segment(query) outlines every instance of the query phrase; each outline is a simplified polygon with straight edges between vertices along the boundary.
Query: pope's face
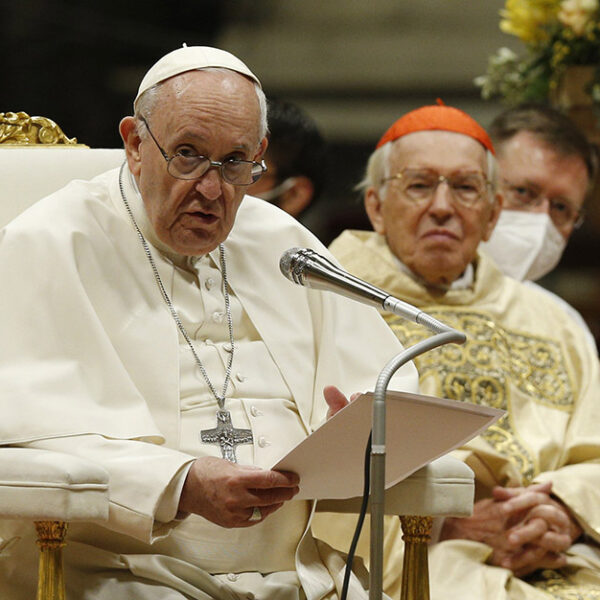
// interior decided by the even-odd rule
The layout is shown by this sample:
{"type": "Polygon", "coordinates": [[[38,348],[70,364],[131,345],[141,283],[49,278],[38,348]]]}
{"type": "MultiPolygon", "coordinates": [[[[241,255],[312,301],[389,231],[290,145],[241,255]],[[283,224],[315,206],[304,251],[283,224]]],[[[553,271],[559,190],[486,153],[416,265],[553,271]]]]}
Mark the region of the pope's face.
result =
{"type": "MultiPolygon", "coordinates": [[[[259,140],[260,114],[258,101],[253,84],[243,76],[232,72],[210,71],[191,71],[169,80],[161,86],[159,95],[150,115],[144,115],[155,138],[169,157],[181,151],[205,156],[214,161],[224,161],[230,158],[259,161],[266,146],[266,140],[259,140]]],[[[166,160],[149,134],[139,139],[135,129],[127,125],[129,117],[122,121],[121,132],[125,140],[129,166],[138,183],[148,217],[158,239],[177,252],[184,255],[205,255],[226,239],[233,226],[237,211],[245,193],[245,186],[237,186],[223,181],[218,168],[211,168],[198,180],[178,180],[168,173],[166,160]]]]}
{"type": "MultiPolygon", "coordinates": [[[[499,198],[491,198],[492,191],[486,187],[481,199],[471,206],[466,206],[455,200],[446,181],[439,184],[429,199],[416,202],[403,194],[401,180],[391,179],[380,194],[380,188],[368,188],[365,198],[366,209],[374,229],[385,237],[392,252],[416,274],[432,285],[447,285],[459,277],[474,258],[480,241],[489,239],[499,212],[499,198]]],[[[443,131],[423,131],[406,135],[394,142],[390,152],[388,175],[392,176],[407,170],[426,170],[438,176],[473,174],[487,178],[487,164],[485,148],[475,140],[462,134],[443,131]]]]}
{"type": "Polygon", "coordinates": [[[578,215],[582,208],[589,183],[589,177],[584,160],[576,155],[566,156],[558,153],[533,133],[526,131],[522,131],[497,146],[500,188],[504,198],[504,209],[521,210],[532,212],[543,212],[548,214],[563,237],[567,240],[572,232],[578,215]],[[540,203],[523,206],[522,202],[534,194],[544,199],[540,203]]]}

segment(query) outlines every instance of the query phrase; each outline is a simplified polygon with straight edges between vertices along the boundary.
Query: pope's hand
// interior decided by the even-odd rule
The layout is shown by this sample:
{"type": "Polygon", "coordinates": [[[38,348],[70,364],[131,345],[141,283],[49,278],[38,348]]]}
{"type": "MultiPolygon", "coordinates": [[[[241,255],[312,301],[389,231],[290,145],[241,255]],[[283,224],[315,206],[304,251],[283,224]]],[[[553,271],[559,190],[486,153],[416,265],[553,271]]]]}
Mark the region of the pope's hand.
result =
{"type": "Polygon", "coordinates": [[[343,393],[336,387],[331,385],[324,388],[323,393],[325,399],[328,405],[327,419],[331,418],[335,414],[360,395],[360,393],[356,393],[352,394],[349,401],[343,393]]]}
{"type": "Polygon", "coordinates": [[[298,493],[299,476],[295,473],[266,470],[251,466],[238,465],[223,459],[208,457],[203,457],[195,460],[187,475],[179,501],[179,512],[195,513],[216,524],[226,528],[251,526],[259,523],[298,493]],[[261,518],[249,520],[256,507],[260,510],[261,518]]]}

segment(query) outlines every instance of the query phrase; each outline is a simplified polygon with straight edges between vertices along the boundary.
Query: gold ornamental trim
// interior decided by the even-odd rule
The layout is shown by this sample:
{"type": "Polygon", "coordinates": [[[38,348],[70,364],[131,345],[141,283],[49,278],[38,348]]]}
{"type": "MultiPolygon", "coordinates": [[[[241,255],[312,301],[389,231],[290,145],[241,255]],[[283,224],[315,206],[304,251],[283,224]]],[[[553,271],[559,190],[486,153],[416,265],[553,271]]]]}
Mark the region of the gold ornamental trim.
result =
{"type": "Polygon", "coordinates": [[[35,145],[58,146],[86,146],[78,143],[76,138],[68,138],[57,123],[48,118],[40,116],[30,116],[24,112],[7,112],[0,114],[0,144],[7,146],[24,146],[35,145]]]}
{"type": "Polygon", "coordinates": [[[36,600],[65,600],[65,587],[62,560],[62,549],[65,544],[65,537],[67,529],[67,523],[63,521],[34,521],[38,537],[37,543],[40,549],[38,572],[38,583],[36,600]]]}
{"type": "Polygon", "coordinates": [[[433,518],[426,516],[412,516],[400,516],[403,534],[403,540],[411,542],[427,544],[431,539],[431,534],[433,522],[433,518]]]}
{"type": "Polygon", "coordinates": [[[64,539],[67,531],[67,523],[63,521],[34,521],[38,537],[37,544],[43,549],[56,549],[65,545],[64,539]]]}
{"type": "Polygon", "coordinates": [[[401,516],[400,518],[403,534],[403,539],[405,543],[403,563],[403,572],[401,590],[401,600],[430,600],[428,561],[428,543],[430,542],[433,519],[429,516],[401,516]]]}

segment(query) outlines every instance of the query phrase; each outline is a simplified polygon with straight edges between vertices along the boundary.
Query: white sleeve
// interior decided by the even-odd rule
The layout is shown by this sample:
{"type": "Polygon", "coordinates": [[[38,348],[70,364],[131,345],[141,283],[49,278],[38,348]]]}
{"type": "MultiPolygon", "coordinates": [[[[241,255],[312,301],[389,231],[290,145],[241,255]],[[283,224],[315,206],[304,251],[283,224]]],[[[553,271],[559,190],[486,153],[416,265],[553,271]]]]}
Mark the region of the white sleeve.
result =
{"type": "Polygon", "coordinates": [[[167,534],[176,523],[178,501],[187,473],[195,457],[160,445],[134,440],[111,439],[95,434],[45,439],[23,444],[25,446],[72,454],[94,461],[104,467],[109,472],[109,520],[101,525],[110,529],[149,543],[167,534]]]}

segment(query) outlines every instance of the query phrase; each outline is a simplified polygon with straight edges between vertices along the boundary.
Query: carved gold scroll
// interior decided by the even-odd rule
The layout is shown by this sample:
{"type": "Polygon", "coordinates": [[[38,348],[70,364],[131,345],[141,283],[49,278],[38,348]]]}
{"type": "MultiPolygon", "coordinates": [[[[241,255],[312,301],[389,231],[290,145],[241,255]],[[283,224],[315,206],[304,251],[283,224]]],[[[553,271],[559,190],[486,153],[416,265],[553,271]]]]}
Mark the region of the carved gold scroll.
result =
{"type": "Polygon", "coordinates": [[[76,138],[68,138],[54,121],[45,117],[37,116],[30,116],[24,112],[8,112],[4,113],[0,113],[0,144],[13,145],[79,145],[76,138]]]}

